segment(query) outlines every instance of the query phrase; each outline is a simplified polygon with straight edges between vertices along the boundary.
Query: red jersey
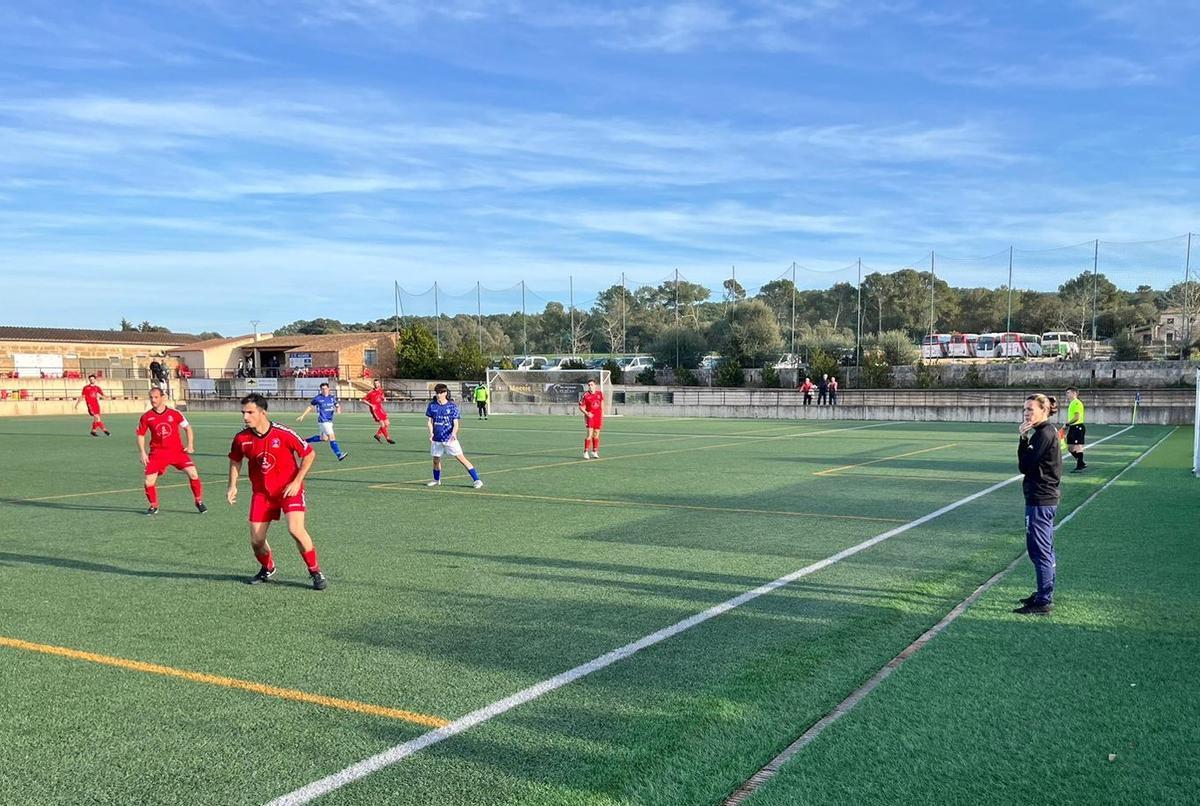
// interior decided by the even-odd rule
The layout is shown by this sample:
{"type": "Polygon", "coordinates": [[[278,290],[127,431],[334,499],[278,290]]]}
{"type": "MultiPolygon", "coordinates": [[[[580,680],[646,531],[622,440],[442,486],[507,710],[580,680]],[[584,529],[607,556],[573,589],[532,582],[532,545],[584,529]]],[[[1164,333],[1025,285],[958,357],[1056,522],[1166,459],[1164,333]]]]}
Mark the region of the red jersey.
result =
{"type": "Polygon", "coordinates": [[[385,392],[381,387],[367,392],[363,399],[372,409],[380,409],[384,401],[385,392]]]}
{"type": "Polygon", "coordinates": [[[602,392],[584,392],[581,401],[581,405],[585,413],[589,419],[598,418],[603,417],[603,406],[604,396],[602,392]]]}
{"type": "Polygon", "coordinates": [[[95,384],[88,384],[83,387],[81,394],[89,408],[93,408],[98,407],[100,398],[103,394],[102,388],[95,384]]]}
{"type": "Polygon", "coordinates": [[[136,431],[137,435],[144,436],[148,431],[151,435],[150,451],[183,452],[182,429],[190,427],[186,417],[178,411],[167,407],[160,413],[152,408],[141,415],[136,431]]]}
{"type": "Polygon", "coordinates": [[[239,432],[234,438],[229,455],[231,461],[240,463],[244,457],[247,461],[252,490],[256,493],[278,498],[297,475],[301,459],[313,452],[313,447],[291,429],[272,421],[267,433],[259,435],[248,427],[239,432]]]}

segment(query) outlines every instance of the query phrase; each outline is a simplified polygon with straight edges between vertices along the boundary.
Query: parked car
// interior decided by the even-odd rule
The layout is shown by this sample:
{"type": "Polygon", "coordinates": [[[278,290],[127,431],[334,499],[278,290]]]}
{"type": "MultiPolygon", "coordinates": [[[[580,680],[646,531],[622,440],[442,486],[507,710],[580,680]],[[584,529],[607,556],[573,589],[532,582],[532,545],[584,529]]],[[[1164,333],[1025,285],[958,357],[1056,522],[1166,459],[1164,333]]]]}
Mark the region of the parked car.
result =
{"type": "Polygon", "coordinates": [[[514,360],[515,369],[520,371],[543,370],[546,368],[549,362],[545,356],[516,356],[514,360]]]}
{"type": "Polygon", "coordinates": [[[786,369],[799,369],[803,367],[803,363],[799,355],[788,353],[781,356],[772,366],[775,370],[786,369]]]}
{"type": "Polygon", "coordinates": [[[566,356],[553,359],[543,368],[547,371],[559,371],[566,369],[565,364],[572,364],[578,366],[586,366],[586,362],[581,358],[577,356],[566,356]]]}
{"type": "Polygon", "coordinates": [[[620,359],[618,363],[623,373],[638,373],[647,369],[653,369],[655,365],[653,357],[649,356],[633,356],[620,359]]]}
{"type": "Polygon", "coordinates": [[[714,370],[723,357],[717,353],[709,353],[702,358],[699,364],[699,369],[710,370],[714,370]]]}

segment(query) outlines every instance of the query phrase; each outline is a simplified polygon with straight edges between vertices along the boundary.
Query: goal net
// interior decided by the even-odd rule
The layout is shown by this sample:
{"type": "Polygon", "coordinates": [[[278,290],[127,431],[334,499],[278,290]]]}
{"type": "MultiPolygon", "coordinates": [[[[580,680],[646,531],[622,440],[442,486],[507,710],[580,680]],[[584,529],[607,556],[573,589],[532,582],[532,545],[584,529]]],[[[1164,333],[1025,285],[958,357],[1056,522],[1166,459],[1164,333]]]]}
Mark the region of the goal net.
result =
{"type": "Polygon", "coordinates": [[[587,380],[596,380],[599,389],[604,395],[604,413],[610,413],[612,402],[610,375],[609,371],[596,369],[578,370],[487,370],[487,385],[489,392],[489,406],[493,412],[524,413],[544,413],[526,407],[545,407],[552,410],[563,409],[563,413],[572,412],[587,389],[587,380]]]}

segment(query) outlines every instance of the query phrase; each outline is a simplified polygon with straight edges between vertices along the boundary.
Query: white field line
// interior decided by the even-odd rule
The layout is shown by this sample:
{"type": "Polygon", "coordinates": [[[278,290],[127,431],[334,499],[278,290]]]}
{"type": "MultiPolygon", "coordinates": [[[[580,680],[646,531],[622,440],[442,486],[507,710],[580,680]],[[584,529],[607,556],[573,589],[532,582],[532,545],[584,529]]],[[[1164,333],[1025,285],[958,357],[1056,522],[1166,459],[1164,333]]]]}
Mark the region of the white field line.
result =
{"type": "MultiPolygon", "coordinates": [[[[1004,568],[991,577],[957,605],[943,618],[904,649],[832,710],[811,726],[798,738],[749,779],[723,802],[723,806],[738,806],[778,773],[783,766],[835,722],[853,709],[908,659],[939,635],[990,589],[1015,569],[1026,557],[1024,550],[1004,568]]],[[[1137,465],[1178,429],[1174,428],[1102,486],[1058,523],[1056,529],[1060,529],[1130,470],[1137,465]]]]}
{"type": "MultiPolygon", "coordinates": [[[[811,574],[815,573],[887,540],[935,519],[1021,479],[1017,474],[900,526],[891,529],[798,570],[732,598],[582,664],[456,719],[447,725],[424,734],[270,801],[267,806],[297,806],[307,803],[394,764],[428,747],[436,744],[597,671],[811,574]]],[[[1129,431],[1129,426],[1095,443],[1099,444],[1129,431]]]]}

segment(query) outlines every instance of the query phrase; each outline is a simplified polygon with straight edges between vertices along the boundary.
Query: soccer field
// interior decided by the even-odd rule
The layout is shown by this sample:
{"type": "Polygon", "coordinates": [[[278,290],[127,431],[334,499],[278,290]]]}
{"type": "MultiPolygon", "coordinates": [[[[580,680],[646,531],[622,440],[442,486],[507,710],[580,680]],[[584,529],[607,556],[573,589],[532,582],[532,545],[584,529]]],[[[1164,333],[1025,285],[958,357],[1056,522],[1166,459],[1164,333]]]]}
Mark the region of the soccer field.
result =
{"type": "MultiPolygon", "coordinates": [[[[423,418],[394,417],[395,446],[378,445],[365,415],[338,417],[343,464],[322,444],[308,488],[309,526],[330,586],[316,593],[283,525],[271,530],[279,573],[271,584],[246,586],[257,566],[247,544],[247,488],[234,508],[224,502],[227,453],[239,414],[191,414],[210,513],[196,514],[183,475],[173,471],[159,481],[161,514],[146,518],[131,415],[106,417],[113,437],[89,438],[86,417],[0,418],[0,687],[9,694],[0,723],[0,786],[4,803],[264,803],[298,791],[326,792],[318,802],[334,804],[717,804],[1023,550],[1023,505],[1015,468],[1015,424],[613,419],[606,424],[599,462],[582,460],[582,423],[568,418],[500,416],[463,422],[461,441],[486,485],[477,491],[457,463],[448,460],[442,487],[425,488],[430,462],[423,418]],[[736,597],[790,575],[788,582],[754,597],[736,597]],[[376,770],[353,766],[389,751],[376,770]]],[[[1171,432],[1168,427],[1092,427],[1088,474],[1064,477],[1061,518],[1171,432]]],[[[1080,518],[1063,530],[1063,542],[1101,536],[1140,492],[1124,477],[1101,494],[1110,520],[1080,518]]],[[[841,791],[837,748],[816,741],[821,771],[804,786],[841,791]]],[[[782,785],[759,793],[754,803],[801,802],[782,785]]],[[[1060,569],[1060,609],[1044,623],[1070,611],[1070,571],[1060,569]]],[[[1042,624],[997,610],[996,621],[1038,629],[1042,624]]],[[[1027,562],[1012,574],[1023,590],[1033,582],[1027,562]]]]}

